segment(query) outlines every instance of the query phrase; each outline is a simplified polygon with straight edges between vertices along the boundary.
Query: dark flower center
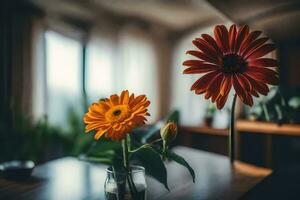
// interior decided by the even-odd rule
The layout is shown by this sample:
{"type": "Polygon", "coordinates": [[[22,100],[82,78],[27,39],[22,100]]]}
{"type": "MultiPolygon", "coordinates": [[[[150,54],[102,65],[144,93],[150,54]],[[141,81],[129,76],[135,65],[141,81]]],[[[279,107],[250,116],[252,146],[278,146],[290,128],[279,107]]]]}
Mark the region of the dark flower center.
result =
{"type": "Polygon", "coordinates": [[[241,56],[234,54],[229,54],[224,56],[223,56],[222,60],[222,64],[224,72],[229,73],[237,72],[241,72],[246,69],[247,65],[247,63],[241,56]]]}
{"type": "Polygon", "coordinates": [[[121,114],[121,110],[118,109],[118,110],[113,111],[113,115],[115,116],[119,116],[121,114]]]}

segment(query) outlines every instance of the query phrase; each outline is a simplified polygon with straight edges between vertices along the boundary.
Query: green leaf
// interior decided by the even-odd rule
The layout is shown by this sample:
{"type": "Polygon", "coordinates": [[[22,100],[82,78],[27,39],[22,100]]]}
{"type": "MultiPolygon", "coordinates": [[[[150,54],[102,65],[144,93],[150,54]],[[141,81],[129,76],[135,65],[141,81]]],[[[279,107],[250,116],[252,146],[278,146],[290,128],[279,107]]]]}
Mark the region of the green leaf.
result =
{"type": "Polygon", "coordinates": [[[115,142],[110,140],[108,140],[104,138],[102,139],[101,137],[101,139],[92,143],[90,148],[86,154],[90,156],[98,156],[96,155],[102,152],[115,151],[120,150],[122,148],[120,143],[119,142],[115,142]]]}
{"type": "Polygon", "coordinates": [[[120,143],[105,139],[105,138],[101,139],[92,143],[89,149],[86,153],[84,157],[85,160],[93,162],[97,162],[111,165],[118,169],[121,168],[118,166],[122,166],[123,159],[122,158],[122,148],[120,143]]]}
{"type": "Polygon", "coordinates": [[[170,159],[187,168],[193,179],[193,182],[195,182],[195,173],[191,166],[188,163],[184,158],[178,155],[177,154],[170,151],[167,151],[166,153],[166,157],[170,159]]]}
{"type": "Polygon", "coordinates": [[[139,150],[139,151],[132,153],[132,155],[133,159],[137,160],[141,165],[145,167],[146,173],[148,174],[164,185],[167,190],[169,190],[169,189],[167,181],[167,171],[165,166],[161,158],[160,154],[150,147],[148,148],[144,148],[139,150]]]}

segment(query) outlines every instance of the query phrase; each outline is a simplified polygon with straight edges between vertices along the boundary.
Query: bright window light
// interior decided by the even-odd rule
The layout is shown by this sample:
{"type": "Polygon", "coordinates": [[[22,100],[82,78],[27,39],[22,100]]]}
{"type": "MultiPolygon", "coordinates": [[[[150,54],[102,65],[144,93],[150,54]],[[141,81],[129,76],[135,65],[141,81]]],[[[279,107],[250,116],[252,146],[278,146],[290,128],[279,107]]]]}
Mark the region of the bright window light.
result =
{"type": "Polygon", "coordinates": [[[109,96],[114,90],[114,83],[116,80],[113,75],[113,70],[114,68],[113,63],[114,55],[114,51],[112,42],[103,38],[94,38],[89,44],[87,50],[87,55],[86,82],[87,92],[90,102],[94,102],[101,98],[109,96]]]}
{"type": "Polygon", "coordinates": [[[78,110],[81,106],[81,82],[82,84],[81,71],[82,47],[79,41],[74,40],[64,36],[52,31],[48,31],[46,34],[46,51],[47,85],[47,92],[48,96],[47,101],[48,119],[50,123],[64,127],[66,126],[66,122],[69,110],[74,109],[78,110]]]}

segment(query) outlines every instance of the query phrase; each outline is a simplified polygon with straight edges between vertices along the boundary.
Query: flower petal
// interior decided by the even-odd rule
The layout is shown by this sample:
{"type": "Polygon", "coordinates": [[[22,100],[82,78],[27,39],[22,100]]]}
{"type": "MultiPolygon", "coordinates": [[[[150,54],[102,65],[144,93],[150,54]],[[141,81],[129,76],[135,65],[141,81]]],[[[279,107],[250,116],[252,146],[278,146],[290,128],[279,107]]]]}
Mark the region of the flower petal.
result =
{"type": "Polygon", "coordinates": [[[215,27],[214,32],[215,38],[218,45],[221,50],[226,53],[229,51],[229,36],[227,28],[223,25],[219,25],[215,27]]]}
{"type": "Polygon", "coordinates": [[[193,40],[193,44],[204,53],[208,55],[210,57],[217,59],[217,55],[215,49],[208,43],[204,40],[200,38],[195,39],[197,40],[193,40]]]}
{"type": "Polygon", "coordinates": [[[122,92],[120,98],[120,103],[123,104],[128,104],[129,102],[129,94],[128,90],[126,90],[122,92]]]}
{"type": "Polygon", "coordinates": [[[252,89],[252,86],[249,80],[242,74],[237,74],[238,77],[241,85],[242,85],[243,88],[247,88],[246,89],[249,93],[252,89]]]}
{"type": "Polygon", "coordinates": [[[87,133],[93,130],[96,130],[102,127],[110,125],[108,124],[110,123],[100,122],[102,121],[98,122],[100,121],[94,121],[96,122],[91,122],[86,125],[85,129],[85,133],[87,133]]]}
{"type": "Polygon", "coordinates": [[[109,128],[103,129],[98,130],[94,136],[94,139],[98,140],[101,136],[105,134],[110,128],[111,127],[107,127],[109,128]]]}
{"type": "Polygon", "coordinates": [[[221,95],[224,96],[229,93],[230,90],[232,86],[232,76],[230,75],[225,75],[223,81],[221,85],[220,92],[221,95]]]}
{"type": "Polygon", "coordinates": [[[236,92],[236,93],[242,101],[242,102],[247,103],[246,100],[246,92],[245,88],[242,87],[239,81],[237,76],[235,75],[233,75],[233,86],[236,92]]]}
{"type": "Polygon", "coordinates": [[[140,95],[136,97],[135,98],[135,99],[129,103],[129,107],[132,108],[136,105],[143,101],[145,101],[147,99],[145,95],[140,95]]]}
{"type": "Polygon", "coordinates": [[[253,103],[253,99],[249,92],[246,92],[246,101],[247,103],[246,104],[250,106],[251,107],[252,107],[254,102],[253,103]]]}
{"type": "Polygon", "coordinates": [[[207,99],[211,97],[214,97],[213,101],[213,103],[219,94],[220,86],[224,76],[223,73],[220,73],[218,74],[214,77],[213,78],[210,82],[211,83],[207,86],[205,98],[207,99]]]}
{"type": "Polygon", "coordinates": [[[205,73],[217,70],[219,68],[217,67],[200,67],[202,68],[198,67],[192,67],[185,69],[183,72],[183,74],[198,74],[205,73]]]}
{"type": "Polygon", "coordinates": [[[224,96],[221,96],[217,99],[216,104],[217,102],[217,107],[219,110],[223,108],[228,98],[228,94],[224,96]]]}
{"type": "Polygon", "coordinates": [[[234,51],[236,39],[237,32],[237,28],[235,24],[234,24],[230,27],[229,34],[229,47],[231,52],[233,53],[234,51]]]}
{"type": "Polygon", "coordinates": [[[96,113],[100,115],[104,115],[106,111],[107,112],[110,108],[110,106],[105,103],[106,102],[101,101],[97,103],[93,103],[89,108],[89,112],[96,113]]]}
{"type": "Polygon", "coordinates": [[[242,56],[245,57],[249,56],[250,54],[251,53],[256,49],[261,46],[270,39],[268,38],[260,38],[256,40],[251,43],[242,50],[244,51],[241,51],[242,56]]]}
{"type": "Polygon", "coordinates": [[[269,84],[276,85],[279,83],[278,73],[275,71],[267,68],[259,67],[249,67],[246,73],[247,74],[252,77],[252,78],[261,82],[269,84]]]}
{"type": "Polygon", "coordinates": [[[259,58],[260,57],[264,56],[269,53],[275,50],[276,48],[274,44],[265,44],[261,46],[256,49],[250,53],[249,54],[249,55],[245,57],[250,60],[251,59],[259,58]]]}
{"type": "Polygon", "coordinates": [[[214,71],[209,73],[208,73],[204,75],[200,78],[191,86],[191,90],[195,90],[195,89],[199,90],[200,89],[205,91],[207,88],[207,87],[216,75],[220,74],[220,72],[218,71],[214,71]]]}
{"type": "Polygon", "coordinates": [[[260,36],[262,32],[260,31],[254,31],[250,33],[249,34],[245,39],[241,45],[241,51],[242,53],[245,49],[246,48],[255,40],[260,36]]]}
{"type": "Polygon", "coordinates": [[[216,64],[218,64],[218,60],[215,58],[209,56],[209,55],[203,53],[203,52],[191,50],[189,51],[186,52],[186,53],[194,56],[204,61],[216,64]]]}
{"type": "Polygon", "coordinates": [[[259,97],[259,95],[255,90],[251,90],[251,94],[256,97],[259,97]]]}
{"type": "Polygon", "coordinates": [[[269,90],[268,86],[264,83],[258,81],[252,78],[248,75],[244,73],[243,74],[250,82],[253,88],[253,90],[254,90],[263,95],[268,95],[266,94],[270,91],[269,90]]]}
{"type": "Polygon", "coordinates": [[[205,62],[198,60],[188,60],[184,61],[182,65],[187,66],[199,66],[203,64],[204,62],[205,64],[205,62]]]}
{"type": "Polygon", "coordinates": [[[110,102],[112,106],[119,105],[119,96],[115,94],[113,95],[111,95],[110,98],[110,102]]]}
{"type": "Polygon", "coordinates": [[[215,40],[214,39],[214,38],[207,34],[203,34],[201,35],[204,40],[213,47],[216,52],[218,57],[222,56],[223,54],[223,53],[219,47],[218,46],[215,40]]]}
{"type": "Polygon", "coordinates": [[[248,65],[250,66],[263,67],[275,67],[279,66],[279,64],[277,60],[269,58],[262,58],[258,59],[249,61],[248,65]]]}
{"type": "Polygon", "coordinates": [[[249,33],[249,27],[247,25],[243,25],[245,26],[240,27],[238,31],[235,45],[235,51],[236,53],[240,51],[240,47],[243,41],[244,41],[246,37],[249,33]]]}

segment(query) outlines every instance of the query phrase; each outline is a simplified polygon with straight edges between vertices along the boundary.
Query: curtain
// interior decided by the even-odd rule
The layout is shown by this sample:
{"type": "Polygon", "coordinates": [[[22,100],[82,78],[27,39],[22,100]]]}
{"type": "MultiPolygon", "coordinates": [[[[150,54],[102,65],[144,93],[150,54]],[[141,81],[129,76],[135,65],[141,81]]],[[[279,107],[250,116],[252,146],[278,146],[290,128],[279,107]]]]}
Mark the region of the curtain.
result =
{"type": "Polygon", "coordinates": [[[48,18],[46,18],[42,21],[35,21],[32,30],[32,43],[33,47],[32,52],[33,72],[32,70],[33,82],[33,96],[32,105],[33,117],[35,121],[39,120],[43,117],[47,117],[48,122],[53,125],[62,127],[66,131],[69,127],[69,121],[72,115],[82,116],[84,110],[83,105],[84,101],[82,88],[83,74],[82,60],[83,48],[82,42],[85,36],[85,32],[78,28],[66,23],[48,18]]]}
{"type": "Polygon", "coordinates": [[[116,81],[118,80],[116,71],[116,62],[118,57],[117,53],[116,44],[116,36],[115,31],[108,29],[102,29],[95,27],[91,32],[89,41],[87,46],[86,73],[86,87],[89,104],[102,98],[106,98],[111,94],[117,92],[116,81]]]}
{"type": "Polygon", "coordinates": [[[128,89],[128,90],[137,94],[146,94],[151,102],[149,110],[151,117],[149,118],[149,122],[155,122],[159,117],[159,110],[158,87],[158,83],[157,56],[155,53],[155,47],[153,43],[151,35],[149,35],[144,31],[138,28],[139,27],[129,26],[124,29],[120,34],[120,60],[122,63],[118,65],[119,69],[118,70],[120,74],[120,78],[118,82],[118,90],[128,89]]]}
{"type": "Polygon", "coordinates": [[[32,79],[32,62],[31,58],[32,48],[31,40],[32,36],[32,17],[28,16],[23,17],[22,13],[18,13],[12,20],[12,39],[11,43],[12,47],[11,72],[12,82],[11,89],[12,93],[11,100],[11,105],[16,112],[21,112],[24,114],[31,115],[32,113],[32,79]]]}
{"type": "Polygon", "coordinates": [[[47,100],[47,85],[46,72],[45,37],[45,25],[43,20],[37,20],[37,19],[33,21],[32,34],[32,71],[32,80],[33,84],[32,85],[32,116],[34,121],[37,121],[46,116],[47,100]]]}
{"type": "Polygon", "coordinates": [[[31,6],[21,2],[17,3],[14,1],[3,1],[1,8],[1,69],[1,100],[2,98],[1,106],[3,106],[2,112],[4,121],[10,118],[11,113],[17,114],[21,113],[28,116],[32,116],[33,82],[33,76],[32,75],[33,71],[32,64],[33,64],[32,57],[33,43],[32,39],[34,36],[35,21],[42,19],[42,13],[41,13],[31,6]]]}
{"type": "Polygon", "coordinates": [[[17,132],[13,131],[20,126],[20,117],[31,117],[33,113],[32,111],[33,89],[33,61],[32,59],[33,43],[32,39],[34,34],[35,21],[42,19],[42,14],[34,8],[24,2],[11,0],[9,1],[5,0],[1,2],[0,13],[0,23],[1,27],[0,36],[0,67],[1,75],[0,79],[1,84],[0,105],[1,108],[0,113],[0,143],[1,149],[0,156],[0,160],[11,159],[15,157],[20,151],[20,146],[22,141],[17,132]]]}
{"type": "Polygon", "coordinates": [[[47,96],[47,114],[49,123],[60,126],[65,129],[68,129],[68,118],[71,113],[82,114],[83,107],[82,92],[82,44],[78,41],[55,32],[51,31],[46,31],[46,57],[47,55],[46,64],[47,96]]]}
{"type": "Polygon", "coordinates": [[[157,62],[155,48],[151,39],[152,37],[139,27],[130,25],[118,30],[108,28],[96,29],[91,32],[91,38],[88,44],[86,78],[87,93],[90,103],[101,98],[107,97],[111,94],[115,93],[120,94],[122,91],[127,89],[136,94],[146,94],[151,102],[149,112],[152,114],[148,121],[152,122],[158,119],[159,115],[158,85],[157,62]]]}

